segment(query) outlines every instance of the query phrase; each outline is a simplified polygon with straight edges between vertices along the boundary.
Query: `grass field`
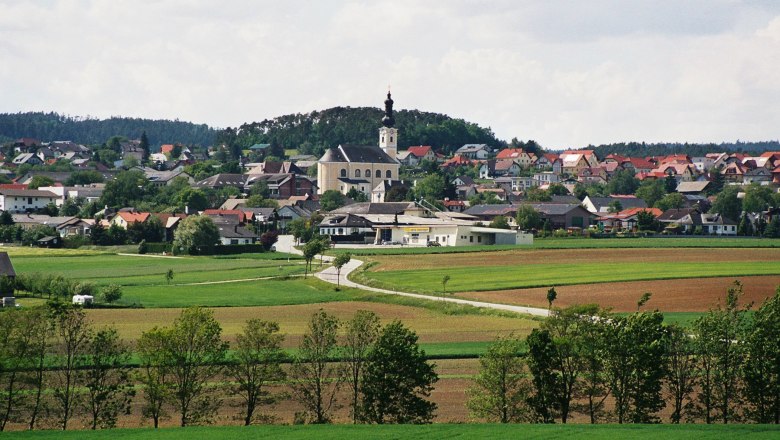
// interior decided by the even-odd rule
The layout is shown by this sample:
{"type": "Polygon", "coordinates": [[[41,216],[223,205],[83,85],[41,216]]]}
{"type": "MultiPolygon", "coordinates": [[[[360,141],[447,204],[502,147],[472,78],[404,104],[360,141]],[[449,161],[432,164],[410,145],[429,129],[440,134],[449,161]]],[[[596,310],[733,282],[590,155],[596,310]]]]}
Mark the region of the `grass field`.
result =
{"type": "Polygon", "coordinates": [[[45,431],[4,433],[5,437],[11,439],[26,439],[89,440],[116,439],[127,440],[152,438],[166,440],[225,439],[249,439],[264,438],[288,440],[308,439],[333,440],[356,439],[398,439],[403,438],[430,439],[531,438],[558,439],[606,438],[633,439],[705,439],[720,440],[724,438],[759,439],[771,439],[780,437],[780,427],[776,425],[583,425],[544,425],[512,424],[508,425],[486,424],[434,424],[428,425],[330,425],[228,427],[196,427],[153,430],[149,429],[138,429],[95,431],[45,431]]]}
{"type": "Polygon", "coordinates": [[[780,265],[775,261],[688,262],[657,262],[651,265],[642,262],[616,261],[610,264],[598,263],[566,263],[517,266],[503,266],[451,267],[435,269],[360,272],[357,279],[365,278],[377,286],[430,294],[442,292],[442,278],[447,275],[451,276],[446,289],[451,292],[478,291],[615,282],[619,281],[688,278],[693,274],[699,277],[735,277],[753,275],[780,275],[780,265]]]}
{"type": "Polygon", "coordinates": [[[780,248],[780,240],[736,237],[730,238],[708,237],[695,238],[691,237],[635,238],[613,238],[599,239],[581,238],[535,238],[533,245],[494,245],[472,246],[436,247],[408,247],[349,249],[335,249],[331,253],[349,252],[355,255],[404,255],[488,252],[511,250],[555,249],[604,249],[629,248],[780,248]]]}

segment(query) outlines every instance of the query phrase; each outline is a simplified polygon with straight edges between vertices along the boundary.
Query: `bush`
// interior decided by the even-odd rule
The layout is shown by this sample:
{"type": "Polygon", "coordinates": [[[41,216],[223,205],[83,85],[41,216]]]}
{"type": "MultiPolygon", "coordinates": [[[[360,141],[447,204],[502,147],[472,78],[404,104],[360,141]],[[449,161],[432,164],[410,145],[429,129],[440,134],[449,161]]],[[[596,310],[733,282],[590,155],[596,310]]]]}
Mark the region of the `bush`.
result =
{"type": "Polygon", "coordinates": [[[266,251],[270,250],[271,246],[277,242],[279,233],[278,231],[269,231],[262,234],[260,238],[260,242],[264,249],[266,251]]]}
{"type": "Polygon", "coordinates": [[[93,244],[88,236],[80,235],[74,235],[76,236],[65,237],[63,240],[63,247],[70,249],[75,249],[93,244]]]}
{"type": "Polygon", "coordinates": [[[100,298],[106,303],[112,303],[121,299],[122,295],[122,289],[120,285],[115,284],[111,284],[104,287],[101,291],[100,298]]]}
{"type": "MultiPolygon", "coordinates": [[[[172,253],[172,247],[171,243],[145,243],[146,249],[146,253],[153,254],[160,254],[164,253],[168,254],[172,253]]],[[[139,251],[140,254],[140,248],[139,251]]]]}
{"type": "Polygon", "coordinates": [[[201,246],[191,251],[191,255],[229,255],[247,253],[262,253],[266,251],[265,247],[261,244],[246,244],[242,245],[228,245],[206,246],[201,246]]]}
{"type": "Polygon", "coordinates": [[[142,239],[139,244],[138,247],[138,254],[146,254],[148,251],[148,246],[145,239],[142,239]]]}

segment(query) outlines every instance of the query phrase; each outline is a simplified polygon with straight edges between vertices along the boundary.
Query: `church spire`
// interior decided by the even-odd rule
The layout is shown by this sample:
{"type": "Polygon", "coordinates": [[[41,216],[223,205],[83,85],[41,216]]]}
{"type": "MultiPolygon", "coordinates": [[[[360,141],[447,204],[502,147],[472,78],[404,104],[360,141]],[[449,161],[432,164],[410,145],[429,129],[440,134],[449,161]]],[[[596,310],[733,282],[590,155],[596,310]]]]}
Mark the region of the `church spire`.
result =
{"type": "Polygon", "coordinates": [[[384,127],[391,128],[394,126],[395,121],[393,115],[393,104],[394,102],[391,97],[391,93],[388,89],[387,98],[385,101],[385,114],[382,119],[382,123],[384,127]]]}

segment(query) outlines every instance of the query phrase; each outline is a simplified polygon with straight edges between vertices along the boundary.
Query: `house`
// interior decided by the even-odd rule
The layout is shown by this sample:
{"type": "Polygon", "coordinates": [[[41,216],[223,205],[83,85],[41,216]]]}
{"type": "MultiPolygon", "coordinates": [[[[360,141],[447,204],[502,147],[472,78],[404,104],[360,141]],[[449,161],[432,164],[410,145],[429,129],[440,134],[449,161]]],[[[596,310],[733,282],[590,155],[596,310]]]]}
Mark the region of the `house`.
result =
{"type": "Polygon", "coordinates": [[[556,174],[562,174],[562,161],[557,154],[551,153],[545,153],[537,157],[536,161],[534,162],[534,166],[539,170],[552,170],[556,174]]]}
{"type": "Polygon", "coordinates": [[[478,162],[463,156],[457,155],[447,160],[440,165],[440,168],[445,169],[463,167],[472,167],[479,163],[478,162]]]}
{"type": "Polygon", "coordinates": [[[571,176],[579,176],[580,172],[585,169],[591,166],[584,154],[561,154],[560,158],[562,162],[562,172],[570,175],[571,176]]]}
{"type": "Polygon", "coordinates": [[[599,183],[600,184],[607,184],[607,171],[602,167],[587,167],[580,170],[577,176],[578,182],[589,184],[599,183]]]}
{"type": "Polygon", "coordinates": [[[561,182],[560,174],[550,171],[545,171],[534,174],[532,178],[534,187],[549,187],[550,184],[557,183],[561,182]]]}
{"type": "Polygon", "coordinates": [[[300,205],[285,205],[287,206],[282,206],[277,209],[278,228],[286,232],[288,226],[291,221],[301,218],[307,219],[311,217],[313,213],[305,207],[300,205]]]}
{"type": "Polygon", "coordinates": [[[41,225],[53,227],[58,233],[62,237],[79,236],[88,235],[91,229],[92,225],[88,222],[77,217],[71,216],[60,216],[52,217],[47,215],[27,214],[13,214],[12,216],[14,223],[25,229],[41,225]]]}
{"type": "Polygon", "coordinates": [[[242,191],[243,191],[246,182],[247,176],[243,174],[237,174],[221,173],[209,177],[200,181],[196,182],[193,186],[197,188],[201,188],[222,189],[228,187],[234,187],[242,191]]]}
{"type": "Polygon", "coordinates": [[[116,225],[126,230],[131,224],[138,223],[144,223],[150,218],[151,214],[148,212],[120,211],[111,219],[110,224],[112,225],[116,225]]]}
{"type": "Polygon", "coordinates": [[[563,229],[578,228],[585,229],[594,223],[596,216],[577,203],[529,203],[541,216],[543,220],[548,221],[552,229],[563,229]]]}
{"type": "Polygon", "coordinates": [[[0,211],[8,211],[12,213],[26,213],[36,211],[44,208],[50,204],[56,204],[59,196],[49,191],[33,190],[0,189],[0,211]]]}
{"type": "Polygon", "coordinates": [[[701,225],[701,213],[699,209],[695,207],[691,208],[670,209],[665,211],[657,217],[657,221],[665,225],[665,230],[674,232],[693,233],[695,227],[701,225]]]}
{"type": "Polygon", "coordinates": [[[451,183],[455,186],[462,186],[473,185],[475,184],[474,180],[470,177],[465,175],[463,175],[456,177],[451,183]]]}
{"type": "Polygon", "coordinates": [[[360,216],[349,214],[336,214],[334,215],[327,215],[319,225],[319,231],[320,235],[330,236],[332,241],[343,242],[370,243],[374,242],[375,234],[373,230],[373,223],[360,216]]]}
{"type": "Polygon", "coordinates": [[[295,174],[253,174],[251,175],[246,175],[246,180],[242,192],[246,193],[250,191],[252,186],[261,182],[264,182],[268,189],[270,198],[284,200],[293,197],[311,195],[316,193],[316,186],[312,180],[306,176],[295,174]]]}
{"type": "Polygon", "coordinates": [[[135,168],[143,172],[151,184],[158,187],[161,187],[173,184],[176,178],[180,177],[186,180],[191,185],[195,183],[194,177],[183,171],[183,168],[166,171],[159,171],[152,168],[139,166],[135,168]]]}
{"type": "Polygon", "coordinates": [[[733,236],[737,235],[737,229],[738,223],[719,214],[716,213],[701,214],[701,219],[702,233],[710,235],[729,235],[733,236]]]}
{"type": "Polygon", "coordinates": [[[431,161],[436,161],[436,155],[431,146],[411,146],[405,151],[398,152],[398,158],[404,165],[415,166],[424,160],[431,161]]]}
{"type": "Polygon", "coordinates": [[[743,173],[743,184],[760,183],[767,183],[772,181],[772,171],[762,166],[760,166],[753,169],[748,170],[743,173]]]}
{"type": "Polygon", "coordinates": [[[508,175],[515,176],[519,175],[523,168],[519,163],[512,159],[499,159],[494,162],[493,176],[506,176],[508,175]]]}
{"type": "Polygon", "coordinates": [[[744,166],[739,162],[731,162],[722,169],[721,173],[726,181],[734,183],[742,183],[744,180],[744,174],[746,170],[744,166]]]}
{"type": "Polygon", "coordinates": [[[615,231],[626,231],[635,232],[638,228],[638,217],[641,212],[647,212],[656,217],[660,216],[663,212],[657,208],[630,208],[619,212],[600,216],[596,220],[601,229],[602,229],[606,232],[615,231]]]}
{"type": "Polygon", "coordinates": [[[484,160],[488,158],[490,154],[491,150],[486,144],[466,144],[456,150],[454,154],[457,156],[474,160],[484,160]]]}
{"type": "Polygon", "coordinates": [[[702,195],[706,190],[706,189],[710,184],[710,182],[705,180],[705,181],[680,182],[675,190],[679,193],[684,194],[702,195]]]}
{"type": "Polygon", "coordinates": [[[402,188],[408,191],[408,186],[401,181],[393,180],[383,180],[372,190],[371,201],[376,202],[385,202],[388,193],[394,188],[402,188]]]}
{"type": "Polygon", "coordinates": [[[26,164],[36,166],[34,165],[39,165],[43,164],[43,160],[38,156],[34,153],[21,153],[12,160],[12,164],[17,165],[22,165],[26,164]]]}
{"type": "Polygon", "coordinates": [[[247,171],[247,174],[253,175],[258,174],[295,174],[304,175],[306,174],[291,161],[266,161],[258,164],[247,171]]]}
{"type": "Polygon", "coordinates": [[[448,198],[444,198],[443,204],[446,210],[450,212],[456,212],[461,213],[465,211],[467,207],[464,201],[458,200],[451,200],[448,198]]]}
{"type": "Polygon", "coordinates": [[[508,159],[512,160],[517,163],[520,167],[524,169],[529,167],[534,164],[537,160],[536,156],[528,153],[522,149],[518,148],[509,148],[499,151],[496,157],[497,160],[508,159]]]}
{"type": "Polygon", "coordinates": [[[271,145],[272,144],[266,143],[256,143],[249,147],[250,152],[261,153],[265,153],[270,150],[269,149],[271,145]]]}
{"type": "Polygon", "coordinates": [[[584,207],[590,212],[598,215],[608,213],[611,205],[616,201],[620,203],[622,210],[633,208],[647,208],[646,202],[642,199],[637,198],[633,196],[625,196],[595,197],[588,195],[582,200],[582,206],[584,207]]]}
{"type": "Polygon", "coordinates": [[[532,177],[505,176],[503,177],[499,177],[494,180],[494,182],[497,186],[506,190],[510,192],[516,192],[525,191],[533,187],[537,186],[535,182],[532,177]]]}

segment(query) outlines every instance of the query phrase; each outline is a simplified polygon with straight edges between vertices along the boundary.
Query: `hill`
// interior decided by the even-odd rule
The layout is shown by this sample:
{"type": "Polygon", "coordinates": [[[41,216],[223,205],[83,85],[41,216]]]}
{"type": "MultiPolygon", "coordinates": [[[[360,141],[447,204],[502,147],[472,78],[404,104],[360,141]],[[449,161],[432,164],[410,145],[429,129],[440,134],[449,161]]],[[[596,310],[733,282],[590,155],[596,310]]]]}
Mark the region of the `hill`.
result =
{"type": "MultiPolygon", "coordinates": [[[[379,108],[365,107],[335,107],[329,109],[301,114],[290,114],[259,122],[246,123],[235,129],[227,128],[218,134],[218,143],[233,144],[246,148],[256,143],[275,143],[285,148],[296,148],[302,154],[320,154],[327,148],[347,143],[373,145],[377,143],[378,131],[383,113],[379,108]]],[[[481,127],[476,124],[442,114],[412,110],[400,110],[394,112],[396,122],[395,126],[399,129],[399,150],[414,145],[430,145],[445,152],[451,152],[467,143],[484,143],[496,148],[506,144],[502,140],[497,139],[491,129],[481,127]]]]}
{"type": "Polygon", "coordinates": [[[28,112],[24,113],[0,113],[0,142],[8,141],[24,137],[34,138],[45,142],[59,140],[69,140],[84,144],[101,144],[113,136],[122,136],[132,139],[138,139],[145,130],[152,146],[167,143],[176,143],[206,146],[212,144],[217,130],[206,125],[176,120],[157,120],[123,117],[113,117],[106,119],[82,118],[67,116],[56,113],[28,112]]]}
{"type": "Polygon", "coordinates": [[[780,151],[780,142],[776,141],[744,142],[738,140],[737,142],[711,143],[702,144],[690,143],[658,143],[650,144],[635,142],[619,143],[595,146],[589,146],[588,149],[593,149],[598,158],[602,159],[611,154],[636,157],[661,156],[672,154],[686,154],[692,157],[697,156],[703,156],[708,153],[735,152],[742,152],[750,154],[759,154],[765,151],[780,151]]]}

